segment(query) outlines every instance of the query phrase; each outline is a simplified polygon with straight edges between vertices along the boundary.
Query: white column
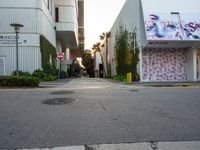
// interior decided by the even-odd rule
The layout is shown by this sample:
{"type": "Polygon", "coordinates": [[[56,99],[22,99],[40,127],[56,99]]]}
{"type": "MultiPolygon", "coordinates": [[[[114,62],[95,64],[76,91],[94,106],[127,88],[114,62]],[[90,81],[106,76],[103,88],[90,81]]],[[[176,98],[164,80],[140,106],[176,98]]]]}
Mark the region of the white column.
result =
{"type": "Polygon", "coordinates": [[[68,47],[66,50],[66,59],[69,60],[70,58],[70,51],[68,47]]]}

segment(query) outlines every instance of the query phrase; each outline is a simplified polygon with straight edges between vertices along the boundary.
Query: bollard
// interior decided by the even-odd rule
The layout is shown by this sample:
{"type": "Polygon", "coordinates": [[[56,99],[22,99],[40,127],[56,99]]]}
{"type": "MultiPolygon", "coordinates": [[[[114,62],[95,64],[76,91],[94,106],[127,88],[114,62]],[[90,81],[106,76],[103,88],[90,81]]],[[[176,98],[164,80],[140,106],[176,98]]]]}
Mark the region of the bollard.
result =
{"type": "Polygon", "coordinates": [[[128,73],[127,74],[127,83],[131,83],[132,81],[132,73],[130,72],[128,73]]]}

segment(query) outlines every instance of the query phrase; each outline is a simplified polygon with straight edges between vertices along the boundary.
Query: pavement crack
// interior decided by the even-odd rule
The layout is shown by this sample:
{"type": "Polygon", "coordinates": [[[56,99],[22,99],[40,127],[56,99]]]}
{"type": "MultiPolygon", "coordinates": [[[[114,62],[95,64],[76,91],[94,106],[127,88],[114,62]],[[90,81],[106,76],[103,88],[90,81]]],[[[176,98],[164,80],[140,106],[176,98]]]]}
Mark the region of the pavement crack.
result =
{"type": "Polygon", "coordinates": [[[159,150],[158,146],[158,142],[151,141],[150,144],[151,142],[151,146],[152,150],[159,150]]]}
{"type": "Polygon", "coordinates": [[[103,110],[107,112],[107,110],[105,106],[104,107],[103,103],[99,102],[99,103],[103,109],[103,110]]]}

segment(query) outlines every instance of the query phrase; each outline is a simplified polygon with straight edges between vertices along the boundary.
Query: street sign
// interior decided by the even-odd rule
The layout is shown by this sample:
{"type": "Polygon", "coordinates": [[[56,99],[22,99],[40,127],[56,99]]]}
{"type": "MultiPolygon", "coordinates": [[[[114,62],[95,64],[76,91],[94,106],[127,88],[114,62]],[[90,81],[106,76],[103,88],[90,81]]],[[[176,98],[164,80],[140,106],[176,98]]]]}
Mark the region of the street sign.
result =
{"type": "Polygon", "coordinates": [[[64,53],[60,52],[58,52],[56,58],[56,59],[62,61],[60,60],[64,60],[64,53]]]}

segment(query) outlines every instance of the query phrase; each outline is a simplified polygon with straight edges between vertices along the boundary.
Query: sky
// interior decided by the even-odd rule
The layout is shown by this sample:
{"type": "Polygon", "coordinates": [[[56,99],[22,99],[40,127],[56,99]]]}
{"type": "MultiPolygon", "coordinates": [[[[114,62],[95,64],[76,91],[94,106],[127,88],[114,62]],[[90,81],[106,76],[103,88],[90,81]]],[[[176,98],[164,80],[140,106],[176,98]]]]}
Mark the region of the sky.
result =
{"type": "Polygon", "coordinates": [[[102,32],[108,32],[111,28],[126,0],[86,0],[84,1],[85,9],[85,33],[85,49],[91,49],[93,44],[94,44],[99,41],[99,34],[100,36],[102,32]]]}

